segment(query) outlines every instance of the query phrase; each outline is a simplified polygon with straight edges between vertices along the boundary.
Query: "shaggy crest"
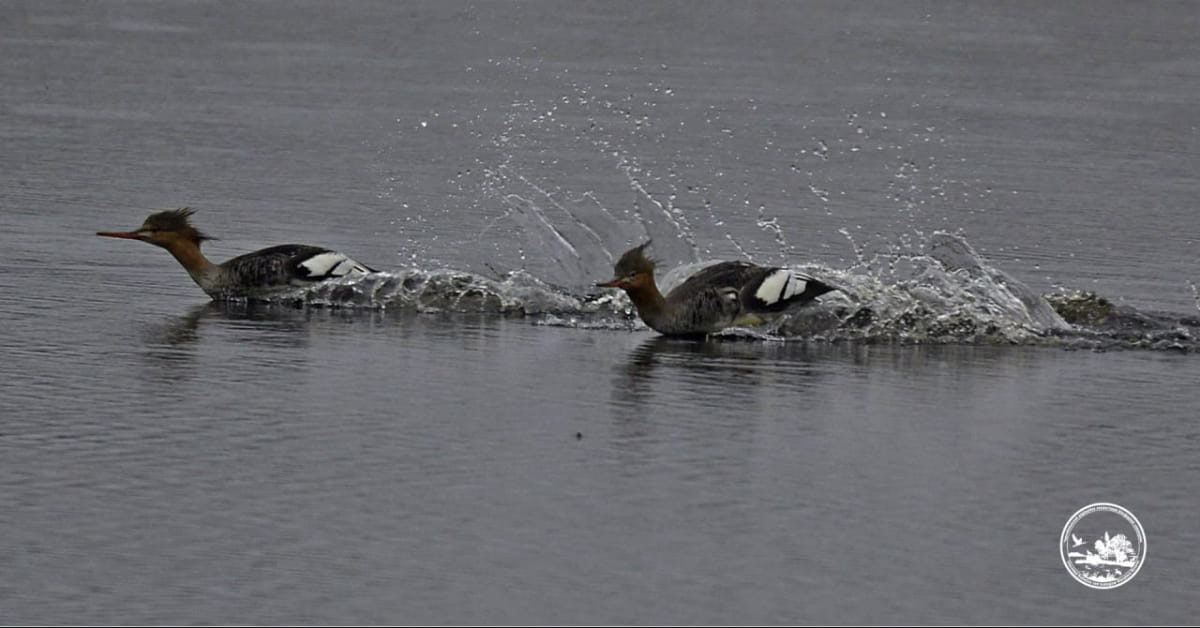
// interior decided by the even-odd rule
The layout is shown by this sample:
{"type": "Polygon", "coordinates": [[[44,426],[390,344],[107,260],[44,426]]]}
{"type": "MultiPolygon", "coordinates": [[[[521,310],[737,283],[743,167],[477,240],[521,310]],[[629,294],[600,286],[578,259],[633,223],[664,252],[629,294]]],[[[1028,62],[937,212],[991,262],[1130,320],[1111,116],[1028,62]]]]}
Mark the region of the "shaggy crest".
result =
{"type": "Polygon", "coordinates": [[[614,275],[617,277],[626,277],[636,273],[653,273],[656,266],[656,261],[648,257],[644,253],[645,249],[653,242],[649,240],[647,242],[624,253],[614,266],[614,275]]]}
{"type": "Polygon", "coordinates": [[[141,230],[147,230],[177,232],[185,236],[189,236],[197,243],[207,240],[216,239],[199,231],[191,225],[189,219],[195,212],[189,208],[185,207],[179,209],[162,211],[151,215],[143,223],[141,230]]]}

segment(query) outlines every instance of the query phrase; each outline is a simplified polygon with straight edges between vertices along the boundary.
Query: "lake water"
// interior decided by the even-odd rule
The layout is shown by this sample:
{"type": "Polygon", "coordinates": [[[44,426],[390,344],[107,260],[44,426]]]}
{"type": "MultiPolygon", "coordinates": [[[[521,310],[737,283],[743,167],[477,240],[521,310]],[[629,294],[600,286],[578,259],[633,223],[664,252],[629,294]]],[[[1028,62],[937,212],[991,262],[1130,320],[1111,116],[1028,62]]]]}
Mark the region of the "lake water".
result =
{"type": "Polygon", "coordinates": [[[1196,199],[1200,190],[1200,6],[1192,3],[380,3],[12,2],[0,6],[0,494],[0,616],[6,624],[413,623],[1190,623],[1199,613],[1200,457],[1196,199]],[[798,266],[843,287],[774,330],[733,332],[705,341],[664,340],[630,317],[627,301],[589,286],[610,276],[612,256],[650,236],[664,267],[719,258],[798,266]],[[213,260],[288,241],[331,246],[385,272],[264,304],[210,303],[168,254],[143,244],[94,237],[94,231],[133,229],[155,208],[192,206],[213,260]],[[1148,551],[1140,574],[1118,590],[1092,591],[1069,577],[1056,548],[1063,525],[1078,508],[1099,500],[1127,506],[1145,526],[1148,551]],[[1071,326],[1041,299],[1082,300],[1096,293],[1114,308],[1102,319],[1071,326]]]}

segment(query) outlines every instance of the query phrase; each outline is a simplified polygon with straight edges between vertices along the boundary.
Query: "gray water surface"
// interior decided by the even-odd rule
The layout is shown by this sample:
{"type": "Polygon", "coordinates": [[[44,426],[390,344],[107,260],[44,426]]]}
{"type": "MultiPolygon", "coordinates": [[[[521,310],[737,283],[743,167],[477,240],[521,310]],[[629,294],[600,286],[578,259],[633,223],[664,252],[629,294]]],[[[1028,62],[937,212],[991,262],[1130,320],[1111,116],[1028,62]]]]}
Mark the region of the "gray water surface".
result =
{"type": "MultiPolygon", "coordinates": [[[[1190,3],[594,3],[12,3],[0,7],[0,610],[4,623],[632,623],[1190,623],[1197,615],[1200,462],[1195,353],[1032,343],[718,338],[700,342],[663,339],[625,317],[421,307],[211,304],[165,252],[139,243],[96,238],[94,231],[133,228],[154,208],[193,205],[213,260],[288,241],[328,245],[386,272],[450,270],[493,278],[520,270],[581,299],[594,299],[612,255],[650,235],[665,265],[715,257],[797,264],[919,293],[929,275],[908,274],[936,230],[961,234],[990,264],[1041,292],[1083,288],[1134,310],[1195,317],[1200,7],[1190,3]],[[1078,508],[1102,500],[1132,509],[1147,530],[1148,558],[1136,578],[1112,592],[1086,589],[1067,574],[1056,548],[1063,525],[1078,508]]],[[[968,294],[971,280],[949,271],[934,278],[968,294]]],[[[509,294],[521,311],[534,297],[509,294]]]]}

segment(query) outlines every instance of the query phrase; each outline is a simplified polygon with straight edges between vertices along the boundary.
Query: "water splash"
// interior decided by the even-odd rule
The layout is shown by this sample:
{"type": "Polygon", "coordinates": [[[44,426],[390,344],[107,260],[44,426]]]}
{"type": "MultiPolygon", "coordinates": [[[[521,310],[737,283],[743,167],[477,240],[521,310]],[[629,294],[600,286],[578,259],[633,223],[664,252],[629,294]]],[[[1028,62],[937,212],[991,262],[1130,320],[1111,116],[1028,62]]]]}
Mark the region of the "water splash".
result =
{"type": "MultiPolygon", "coordinates": [[[[841,289],[792,312],[768,328],[724,331],[726,337],[779,341],[1038,344],[1086,348],[1142,347],[1191,350],[1197,326],[1192,318],[1121,310],[1087,320],[1071,312],[1096,304],[1064,293],[1044,297],[981,257],[961,234],[922,232],[934,219],[951,226],[960,212],[985,211],[958,200],[987,197],[993,192],[971,194],[973,184],[944,177],[945,141],[932,126],[914,131],[879,111],[879,122],[853,112],[845,119],[850,136],[816,128],[787,144],[767,125],[762,147],[790,168],[751,169],[739,148],[752,127],[729,128],[720,108],[676,102],[673,91],[653,82],[649,94],[608,83],[582,84],[560,72],[561,98],[550,102],[516,101],[503,114],[498,131],[477,136],[491,145],[477,161],[476,176],[456,180],[465,198],[483,192],[472,207],[493,217],[475,241],[492,248],[495,279],[457,270],[409,270],[324,286],[288,297],[300,303],[336,307],[409,308],[425,312],[480,312],[531,317],[536,324],[644,330],[627,298],[618,291],[600,295],[593,287],[625,247],[653,238],[655,257],[664,261],[662,283],[666,288],[694,272],[718,248],[748,261],[762,253],[754,231],[729,229],[729,223],[754,221],[759,233],[775,242],[781,266],[796,262],[781,207],[813,208],[833,217],[847,187],[819,166],[832,160],[861,159],[869,152],[889,176],[884,194],[898,221],[870,237],[859,224],[840,229],[854,253],[845,269],[815,264],[796,267],[841,289]],[[565,167],[571,171],[570,186],[557,183],[565,167]],[[694,149],[701,136],[708,149],[699,157],[694,149]],[[520,241],[516,262],[509,252],[520,241]],[[658,105],[671,105],[669,118],[658,105]]],[[[524,76],[541,70],[536,61],[515,58],[493,62],[496,71],[524,76]]]]}
{"type": "MultiPolygon", "coordinates": [[[[800,307],[765,328],[724,330],[719,336],[740,340],[925,344],[981,344],[1043,345],[1091,349],[1149,349],[1187,351],[1200,349],[1200,317],[1141,312],[1127,306],[1117,306],[1089,292],[1061,292],[1043,297],[1006,272],[989,265],[961,236],[940,232],[930,235],[923,249],[903,255],[903,263],[888,264],[888,272],[878,272],[868,263],[840,270],[816,264],[794,267],[839,288],[813,304],[800,307]]],[[[513,271],[495,279],[464,271],[411,269],[337,280],[278,296],[272,302],[303,306],[410,310],[435,315],[442,313],[484,313],[531,318],[535,324],[591,329],[646,330],[626,296],[618,291],[582,293],[546,282],[524,271],[513,271]]],[[[660,282],[665,292],[710,262],[697,262],[676,267],[664,274],[660,282]]]]}
{"type": "Polygon", "coordinates": [[[496,280],[473,273],[448,269],[436,270],[409,269],[395,272],[378,272],[363,276],[344,278],[272,297],[273,302],[300,305],[341,308],[409,309],[424,313],[490,313],[502,315],[536,316],[558,314],[599,315],[624,315],[626,307],[616,302],[612,295],[577,295],[564,288],[553,286],[523,271],[514,271],[496,280]]]}

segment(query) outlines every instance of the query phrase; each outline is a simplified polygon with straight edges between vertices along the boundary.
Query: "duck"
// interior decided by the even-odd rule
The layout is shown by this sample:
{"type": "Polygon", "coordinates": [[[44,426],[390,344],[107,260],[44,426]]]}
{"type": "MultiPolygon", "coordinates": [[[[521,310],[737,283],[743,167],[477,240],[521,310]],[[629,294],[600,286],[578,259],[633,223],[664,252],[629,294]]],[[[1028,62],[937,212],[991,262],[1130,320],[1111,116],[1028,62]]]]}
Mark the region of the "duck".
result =
{"type": "Polygon", "coordinates": [[[240,299],[264,299],[279,293],[333,279],[370,274],[377,271],[336,251],[317,246],[298,244],[277,245],[241,255],[219,264],[209,261],[201,251],[201,243],[214,239],[195,228],[189,221],[195,210],[185,207],[152,213],[139,228],[129,232],[99,231],[98,236],[138,240],[164,248],[173,255],[199,287],[213,300],[240,299]]]}
{"type": "Polygon", "coordinates": [[[703,268],[664,295],[660,291],[654,277],[656,262],[644,254],[652,241],[648,241],[625,252],[614,265],[614,277],[609,281],[596,283],[599,288],[618,288],[625,291],[635,306],[642,321],[653,330],[668,336],[705,336],[729,327],[762,325],[776,319],[791,308],[809,303],[836,288],[798,271],[786,268],[761,266],[743,261],[724,261],[703,268]]]}

